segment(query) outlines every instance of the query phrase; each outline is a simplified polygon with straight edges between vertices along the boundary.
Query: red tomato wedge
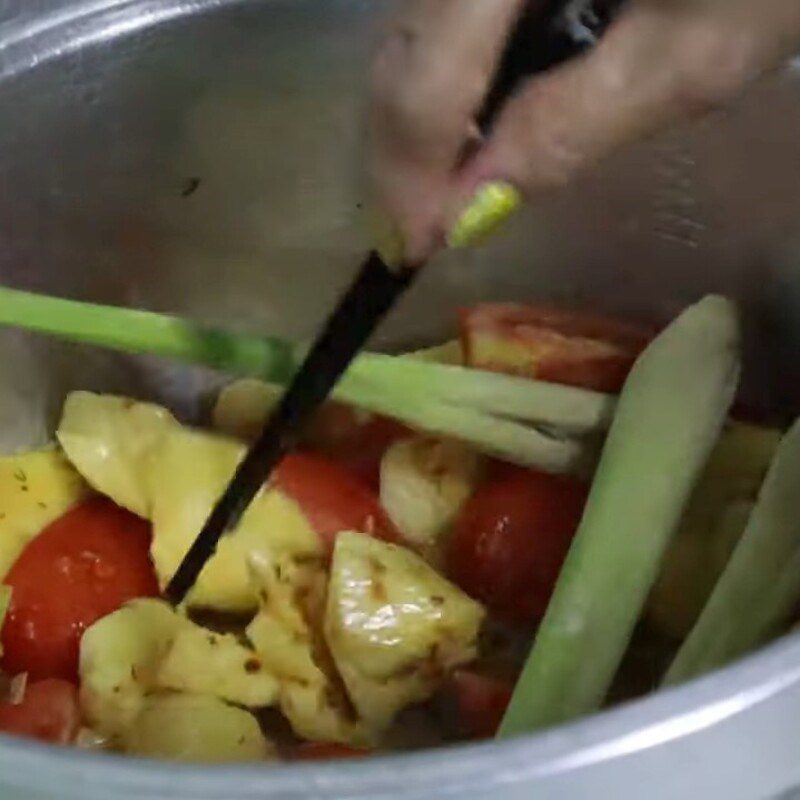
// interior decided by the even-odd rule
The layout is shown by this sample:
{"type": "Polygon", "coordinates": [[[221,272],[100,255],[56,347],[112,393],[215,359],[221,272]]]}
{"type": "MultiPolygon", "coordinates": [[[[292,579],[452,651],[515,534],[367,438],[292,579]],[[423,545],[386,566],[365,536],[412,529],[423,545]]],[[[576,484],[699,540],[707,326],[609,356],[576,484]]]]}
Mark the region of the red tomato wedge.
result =
{"type": "Polygon", "coordinates": [[[343,531],[359,531],[387,541],[399,541],[399,534],[381,506],[375,493],[357,477],[333,461],[321,456],[304,453],[295,453],[286,457],[276,470],[273,479],[276,486],[297,502],[312,527],[320,537],[328,550],[332,550],[336,535],[343,531]]]}
{"type": "Polygon", "coordinates": [[[27,672],[32,679],[49,678],[77,679],[78,649],[81,635],[89,625],[137,596],[158,596],[158,583],[149,558],[150,524],[103,498],[93,498],[77,506],[50,525],[27,546],[13,566],[4,582],[12,587],[12,600],[2,632],[3,655],[2,666],[10,674],[27,672]]]}
{"type": "Polygon", "coordinates": [[[656,332],[637,325],[599,316],[561,311],[549,307],[509,303],[486,303],[462,311],[460,315],[460,332],[467,365],[476,368],[513,374],[601,391],[614,393],[620,390],[635,360],[656,332]]]}
{"type": "Polygon", "coordinates": [[[319,409],[304,439],[309,449],[339,463],[375,491],[379,488],[380,463],[384,453],[394,441],[411,435],[411,431],[401,424],[388,418],[372,415],[333,401],[319,409]]]}
{"type": "Polygon", "coordinates": [[[491,738],[496,734],[512,696],[514,685],[512,681],[498,678],[467,669],[454,671],[450,679],[450,689],[455,701],[458,728],[461,735],[471,739],[480,739],[491,738]]]}
{"type": "Polygon", "coordinates": [[[500,476],[482,485],[464,507],[455,523],[447,557],[447,569],[452,579],[471,596],[485,603],[492,612],[506,621],[527,624],[540,619],[545,610],[573,536],[580,520],[587,495],[587,487],[576,479],[508,466],[500,476]]]}
{"type": "Polygon", "coordinates": [[[32,738],[45,742],[59,744],[70,744],[74,739],[78,730],[80,719],[77,690],[70,682],[56,679],[48,679],[29,684],[20,703],[14,704],[7,700],[0,703],[0,732],[7,734],[32,738]]]}
{"type": "Polygon", "coordinates": [[[308,761],[345,759],[366,757],[370,754],[369,750],[353,748],[345,745],[329,743],[305,742],[297,747],[294,751],[292,755],[293,760],[304,760],[308,761]]]}

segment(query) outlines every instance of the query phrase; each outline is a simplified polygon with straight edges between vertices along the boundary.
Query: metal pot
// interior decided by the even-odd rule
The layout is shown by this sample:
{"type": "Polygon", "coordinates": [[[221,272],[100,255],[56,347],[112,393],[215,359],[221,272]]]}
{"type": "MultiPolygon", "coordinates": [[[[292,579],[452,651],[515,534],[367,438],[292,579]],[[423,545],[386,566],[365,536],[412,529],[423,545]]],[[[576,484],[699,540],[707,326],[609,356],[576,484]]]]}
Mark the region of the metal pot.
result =
{"type": "MultiPolygon", "coordinates": [[[[310,335],[366,247],[358,222],[359,111],[370,48],[390,2],[371,0],[0,0],[0,274],[4,283],[81,298],[185,313],[202,320],[301,337],[310,335]]],[[[790,68],[759,87],[731,112],[628,153],[555,200],[531,210],[490,250],[444,257],[433,266],[383,332],[376,346],[408,345],[441,337],[452,323],[453,307],[480,298],[551,298],[642,318],[665,318],[706,291],[723,291],[741,302],[747,327],[746,390],[750,400],[770,414],[789,416],[800,404],[797,345],[800,340],[800,262],[792,241],[800,216],[800,73],[790,68]]],[[[156,800],[254,800],[258,798],[472,798],[773,796],[800,784],[800,639],[791,635],[736,665],[696,682],[537,736],[512,741],[343,764],[211,769],[179,767],[49,748],[0,737],[0,796],[5,800],[156,800]]],[[[0,336],[0,434],[6,450],[44,441],[66,390],[81,387],[126,391],[166,401],[191,418],[215,376],[155,362],[104,354],[5,331],[0,336]]]]}

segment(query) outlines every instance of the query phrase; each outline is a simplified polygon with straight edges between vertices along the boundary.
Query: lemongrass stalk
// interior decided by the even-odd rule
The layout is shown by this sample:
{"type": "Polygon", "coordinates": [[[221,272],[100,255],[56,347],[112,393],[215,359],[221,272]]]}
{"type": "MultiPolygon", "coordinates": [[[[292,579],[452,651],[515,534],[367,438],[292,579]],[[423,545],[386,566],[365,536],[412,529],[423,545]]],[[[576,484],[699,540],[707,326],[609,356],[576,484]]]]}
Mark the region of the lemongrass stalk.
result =
{"type": "Polygon", "coordinates": [[[75,342],[88,344],[135,354],[150,354],[247,375],[254,375],[264,380],[285,383],[296,368],[294,351],[290,344],[277,338],[228,333],[217,329],[203,327],[179,317],[139,310],[93,304],[0,287],[0,325],[13,326],[75,342]]]}
{"type": "Polygon", "coordinates": [[[443,401],[513,419],[551,426],[573,434],[580,434],[607,429],[613,417],[616,404],[616,397],[580,388],[521,378],[458,366],[366,352],[354,362],[347,375],[364,377],[382,384],[395,383],[403,386],[406,391],[428,393],[433,389],[437,397],[443,401]]]}
{"type": "Polygon", "coordinates": [[[624,388],[603,451],[583,517],[498,735],[506,737],[568,720],[601,707],[656,577],[665,547],[676,530],[695,483],[717,439],[735,393],[739,371],[739,332],[735,308],[723,298],[709,297],[684,312],[641,354],[624,388]]]}
{"type": "MultiPolygon", "coordinates": [[[[594,392],[454,366],[429,363],[409,357],[362,354],[338,384],[334,396],[341,401],[393,417],[431,432],[464,439],[485,451],[524,464],[561,472],[567,465],[581,460],[584,448],[580,444],[549,437],[513,420],[580,433],[605,428],[613,412],[614,398],[594,392]]],[[[0,325],[11,325],[68,340],[138,354],[152,354],[279,383],[287,383],[302,356],[302,349],[276,338],[234,333],[203,327],[174,316],[63,299],[0,287],[0,325]]]]}
{"type": "Polygon", "coordinates": [[[677,653],[664,678],[664,685],[674,685],[724,665],[760,645],[789,621],[800,598],[800,419],[784,437],[773,460],[743,534],[697,621],[677,653]]]}
{"type": "Polygon", "coordinates": [[[435,398],[422,397],[414,398],[388,391],[386,386],[374,389],[363,387],[357,391],[360,406],[375,413],[396,418],[419,430],[432,434],[455,438],[489,455],[524,466],[534,467],[551,473],[569,473],[584,472],[591,458],[591,448],[587,443],[572,439],[555,437],[525,425],[469,408],[444,403],[435,398]]]}

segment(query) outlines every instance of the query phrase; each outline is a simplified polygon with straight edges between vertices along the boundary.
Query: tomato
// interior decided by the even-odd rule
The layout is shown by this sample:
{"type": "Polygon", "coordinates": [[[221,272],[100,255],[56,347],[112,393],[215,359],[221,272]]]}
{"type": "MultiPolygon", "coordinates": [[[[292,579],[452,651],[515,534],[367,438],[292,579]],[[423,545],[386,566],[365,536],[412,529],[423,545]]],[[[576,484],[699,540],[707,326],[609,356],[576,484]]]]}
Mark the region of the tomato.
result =
{"type": "Polygon", "coordinates": [[[466,363],[470,366],[607,392],[619,392],[635,360],[653,336],[654,331],[640,326],[598,316],[566,312],[547,307],[508,303],[486,303],[461,312],[460,327],[466,363]]]}
{"type": "Polygon", "coordinates": [[[339,463],[375,491],[379,490],[380,464],[383,454],[394,441],[411,435],[411,431],[400,423],[385,417],[369,414],[335,402],[326,404],[317,412],[305,438],[308,448],[339,463]]]}
{"type": "Polygon", "coordinates": [[[324,457],[305,453],[294,453],[286,457],[277,468],[274,477],[275,485],[295,500],[327,548],[332,549],[336,535],[342,531],[360,531],[388,541],[399,541],[399,536],[394,526],[380,505],[376,494],[356,476],[351,474],[340,465],[324,457]]]}
{"type": "Polygon", "coordinates": [[[485,603],[490,610],[506,621],[526,624],[539,619],[543,615],[571,541],[581,517],[587,494],[587,487],[578,480],[509,466],[501,475],[480,487],[464,507],[455,523],[447,555],[447,569],[452,579],[469,594],[485,603]]]}
{"type": "Polygon", "coordinates": [[[29,684],[20,703],[14,704],[7,700],[0,703],[0,732],[8,734],[27,737],[50,743],[67,744],[73,741],[78,730],[80,719],[77,690],[70,682],[56,679],[48,679],[29,684]]]}
{"type": "Polygon", "coordinates": [[[149,558],[150,528],[146,522],[103,498],[93,498],[75,507],[50,525],[29,543],[11,569],[5,581],[12,589],[11,603],[2,632],[3,666],[10,675],[27,671],[32,679],[47,678],[76,679],[79,641],[84,630],[98,619],[110,613],[132,598],[158,595],[158,583],[149,558]]]}
{"type": "Polygon", "coordinates": [[[299,745],[294,752],[292,757],[296,760],[332,760],[364,757],[369,755],[369,751],[365,749],[359,749],[339,744],[315,742],[306,742],[299,745]]]}
{"type": "Polygon", "coordinates": [[[514,685],[512,681],[494,677],[466,669],[454,671],[450,679],[449,688],[454,698],[459,732],[467,738],[476,739],[491,738],[496,734],[512,696],[514,685]]]}

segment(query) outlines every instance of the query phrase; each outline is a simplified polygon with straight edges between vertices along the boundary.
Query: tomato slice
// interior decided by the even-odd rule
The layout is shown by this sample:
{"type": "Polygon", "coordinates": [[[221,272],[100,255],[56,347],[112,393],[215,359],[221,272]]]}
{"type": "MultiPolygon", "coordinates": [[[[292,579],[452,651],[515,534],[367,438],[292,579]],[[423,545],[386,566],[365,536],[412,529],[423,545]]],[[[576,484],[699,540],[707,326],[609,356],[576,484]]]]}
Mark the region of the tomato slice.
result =
{"type": "Polygon", "coordinates": [[[410,429],[391,419],[366,413],[340,403],[332,402],[324,405],[316,414],[305,437],[308,449],[339,463],[377,493],[380,479],[380,463],[384,453],[393,442],[411,435],[410,429]]]}
{"type": "Polygon", "coordinates": [[[303,453],[294,453],[286,457],[277,468],[273,479],[276,486],[297,502],[313,528],[321,538],[327,549],[331,550],[336,536],[341,531],[359,531],[387,541],[399,541],[399,534],[381,506],[375,493],[357,477],[346,470],[340,465],[322,456],[303,453]]]}
{"type": "Polygon", "coordinates": [[[32,679],[49,678],[77,679],[79,637],[89,625],[137,596],[158,596],[158,583],[149,558],[150,530],[148,523],[104,498],[92,498],[74,508],[50,525],[27,546],[13,566],[4,582],[12,587],[11,604],[2,630],[3,668],[10,674],[27,672],[32,679]]]}
{"type": "Polygon", "coordinates": [[[301,744],[293,751],[293,760],[333,760],[365,757],[369,755],[369,751],[365,749],[359,749],[339,744],[315,742],[306,742],[301,744]]]}
{"type": "Polygon", "coordinates": [[[467,669],[454,671],[450,678],[449,688],[454,698],[457,716],[457,723],[460,734],[471,739],[484,739],[493,737],[497,732],[512,696],[514,685],[512,681],[491,676],[467,669]]]}
{"type": "Polygon", "coordinates": [[[48,679],[29,684],[20,703],[14,704],[7,700],[0,703],[0,732],[8,734],[32,738],[45,742],[60,744],[68,744],[74,740],[78,730],[80,719],[77,690],[74,685],[66,681],[55,679],[48,679]]]}
{"type": "Polygon", "coordinates": [[[462,311],[460,315],[460,331],[466,362],[469,366],[613,393],[620,390],[635,360],[656,332],[637,325],[599,316],[560,311],[550,307],[509,303],[487,303],[462,311]]]}
{"type": "Polygon", "coordinates": [[[462,510],[454,526],[447,557],[447,569],[452,579],[469,594],[485,603],[498,617],[510,622],[527,624],[542,618],[571,541],[581,517],[587,494],[587,487],[579,480],[508,466],[499,476],[480,487],[462,510]]]}

